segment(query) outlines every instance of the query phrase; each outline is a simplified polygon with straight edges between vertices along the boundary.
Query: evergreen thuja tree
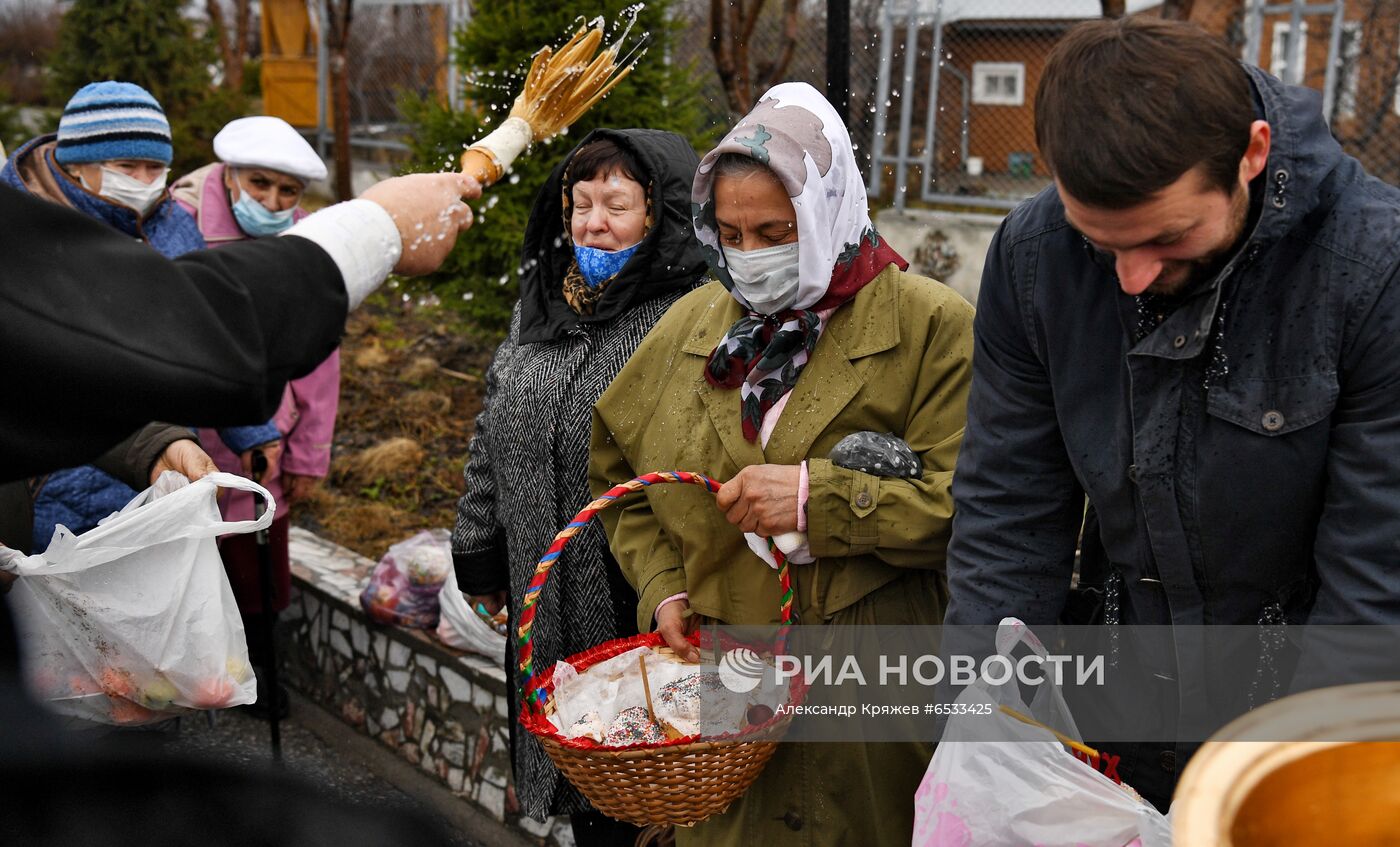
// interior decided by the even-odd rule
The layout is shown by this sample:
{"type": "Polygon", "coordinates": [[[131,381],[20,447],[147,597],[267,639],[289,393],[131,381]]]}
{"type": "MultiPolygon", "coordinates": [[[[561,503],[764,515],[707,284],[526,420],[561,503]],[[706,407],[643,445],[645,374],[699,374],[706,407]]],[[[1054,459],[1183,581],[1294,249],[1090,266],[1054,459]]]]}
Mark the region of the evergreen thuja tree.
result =
{"type": "Polygon", "coordinates": [[[50,100],[62,105],[81,87],[91,82],[110,80],[130,82],[146,88],[160,102],[172,126],[174,157],[172,175],[180,175],[213,160],[212,137],[228,121],[243,114],[247,103],[241,92],[218,90],[210,75],[219,58],[212,34],[197,32],[191,20],[180,14],[185,0],[73,0],[62,20],[58,44],[50,60],[50,100]]]}
{"type": "MultiPolygon", "coordinates": [[[[681,30],[668,11],[672,0],[649,0],[639,13],[627,41],[630,46],[646,35],[646,52],[630,75],[589,111],[565,135],[530,150],[516,161],[511,172],[476,202],[477,225],[460,239],[452,256],[428,282],[443,299],[460,303],[467,315],[484,328],[503,332],[518,294],[518,266],[523,235],[533,199],[553,166],[589,131],[597,127],[669,129],[686,137],[702,153],[723,128],[713,105],[703,101],[693,69],[666,60],[681,30]]],[[[564,5],[554,0],[478,0],[472,20],[456,35],[454,59],[464,78],[466,107],[456,112],[437,100],[411,100],[403,103],[414,154],[407,171],[438,171],[456,168],[465,146],[487,134],[507,117],[533,54],[545,45],[558,46],[587,21],[598,15],[609,23],[607,43],[626,22],[623,14],[635,0],[592,0],[564,5]]]]}

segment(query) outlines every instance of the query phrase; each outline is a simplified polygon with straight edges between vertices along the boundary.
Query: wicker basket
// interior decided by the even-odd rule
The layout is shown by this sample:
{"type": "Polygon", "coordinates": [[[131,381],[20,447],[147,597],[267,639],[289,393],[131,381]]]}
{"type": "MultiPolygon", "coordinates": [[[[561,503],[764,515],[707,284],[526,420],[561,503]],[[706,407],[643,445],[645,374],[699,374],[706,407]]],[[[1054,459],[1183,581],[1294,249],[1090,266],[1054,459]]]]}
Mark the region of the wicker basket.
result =
{"type": "MultiPolygon", "coordinates": [[[[549,571],[567,541],[585,527],[594,514],[612,505],[618,498],[654,484],[682,483],[702,486],[714,493],[720,485],[703,475],[681,472],[651,473],[616,486],[588,505],[558,534],[537,565],[537,571],[525,593],[517,636],[523,685],[521,723],[536,736],[559,770],[598,810],[614,818],[641,826],[653,824],[693,825],[723,811],[749,788],[772,756],[792,717],[785,713],[739,733],[716,740],[678,740],[674,742],[616,748],[562,736],[547,718],[554,712],[552,666],[532,674],[531,630],[537,601],[549,571]]],[[[640,646],[663,647],[664,640],[655,632],[607,642],[566,660],[580,672],[597,663],[640,646]]],[[[792,593],[787,564],[780,551],[770,543],[770,548],[779,564],[778,575],[782,591],[781,624],[792,624],[792,593]]],[[[805,692],[796,681],[789,691],[790,702],[797,702],[805,692]]]]}

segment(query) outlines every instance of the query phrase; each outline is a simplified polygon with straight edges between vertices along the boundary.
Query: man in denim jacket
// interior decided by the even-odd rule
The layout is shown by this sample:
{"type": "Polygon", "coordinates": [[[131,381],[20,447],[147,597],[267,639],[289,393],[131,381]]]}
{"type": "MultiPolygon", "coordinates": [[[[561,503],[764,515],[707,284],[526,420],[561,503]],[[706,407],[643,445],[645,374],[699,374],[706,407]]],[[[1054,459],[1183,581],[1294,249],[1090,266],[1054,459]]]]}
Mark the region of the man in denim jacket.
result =
{"type": "MultiPolygon", "coordinates": [[[[1086,497],[1098,524],[1083,540],[1106,563],[1109,623],[1175,625],[1174,654],[1146,675],[1164,685],[1160,699],[1184,721],[1218,690],[1186,676],[1209,662],[1205,644],[1184,641],[1181,626],[1203,624],[1400,623],[1400,589],[1392,575],[1400,557],[1400,236],[1400,191],[1370,176],[1333,140],[1317,95],[1238,62],[1223,43],[1190,25],[1143,17],[1083,23],[1063,39],[1048,61],[1035,102],[1037,141],[1056,183],[1009,214],[991,245],[981,287],[968,427],[953,486],[957,510],[948,554],[949,624],[993,624],[1008,614],[1034,625],[1059,620],[1067,602],[1086,497]]],[[[1190,750],[1162,741],[1125,752],[1122,776],[1162,806],[1190,750]]]]}

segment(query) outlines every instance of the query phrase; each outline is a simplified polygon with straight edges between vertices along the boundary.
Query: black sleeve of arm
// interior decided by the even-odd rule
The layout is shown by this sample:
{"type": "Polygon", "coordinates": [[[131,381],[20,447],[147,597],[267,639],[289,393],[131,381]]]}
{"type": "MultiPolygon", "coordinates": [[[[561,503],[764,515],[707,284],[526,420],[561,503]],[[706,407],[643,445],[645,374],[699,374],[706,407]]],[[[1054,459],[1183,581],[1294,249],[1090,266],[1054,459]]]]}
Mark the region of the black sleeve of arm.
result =
{"type": "Polygon", "coordinates": [[[1005,222],[989,248],[975,317],[973,371],[967,426],[952,485],[955,507],[947,569],[951,599],[944,623],[962,625],[995,625],[1005,616],[1015,616],[1032,625],[1056,622],[1064,606],[1072,577],[1074,546],[1084,518],[1084,495],[1074,475],[1059,428],[1049,376],[1032,343],[1020,308],[1015,273],[1005,242],[1005,222]]]}
{"type": "Polygon", "coordinates": [[[93,463],[98,467],[140,492],[151,484],[150,475],[151,469],[168,446],[178,440],[188,439],[198,443],[198,436],[188,428],[166,423],[153,422],[141,428],[97,458],[93,463]]]}
{"type": "Polygon", "coordinates": [[[348,302],[340,272],[328,254],[312,242],[297,237],[269,238],[189,254],[173,261],[83,215],[0,186],[0,317],[0,356],[4,402],[0,402],[0,481],[84,463],[150,420],[196,420],[211,426],[259,423],[273,414],[286,381],[309,372],[332,352],[343,330],[348,302]]]}
{"type": "Polygon", "coordinates": [[[508,336],[498,348],[486,375],[482,408],[476,419],[474,435],[468,445],[469,457],[464,470],[465,492],[459,500],[452,544],[455,569],[460,589],[470,595],[484,595],[509,589],[508,541],[505,529],[498,520],[496,478],[492,454],[493,412],[500,389],[501,374],[518,347],[520,306],[516,303],[508,336]]]}

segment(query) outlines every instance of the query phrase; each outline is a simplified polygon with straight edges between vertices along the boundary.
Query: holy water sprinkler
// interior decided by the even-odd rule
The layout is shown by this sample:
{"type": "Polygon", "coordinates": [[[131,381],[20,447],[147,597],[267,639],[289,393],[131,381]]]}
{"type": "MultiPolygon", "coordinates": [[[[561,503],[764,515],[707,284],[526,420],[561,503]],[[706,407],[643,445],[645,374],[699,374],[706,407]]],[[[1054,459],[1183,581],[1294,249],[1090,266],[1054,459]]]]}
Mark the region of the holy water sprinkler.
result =
{"type": "Polygon", "coordinates": [[[582,26],[567,42],[556,50],[547,46],[535,54],[521,92],[515,99],[507,120],[484,138],[472,144],[462,155],[462,171],[486,186],[497,181],[517,157],[533,143],[551,138],[566,129],[628,75],[642,55],[640,43],[619,61],[622,46],[641,6],[630,7],[631,19],[621,35],[599,52],[604,36],[604,20],[596,18],[582,26]]]}

